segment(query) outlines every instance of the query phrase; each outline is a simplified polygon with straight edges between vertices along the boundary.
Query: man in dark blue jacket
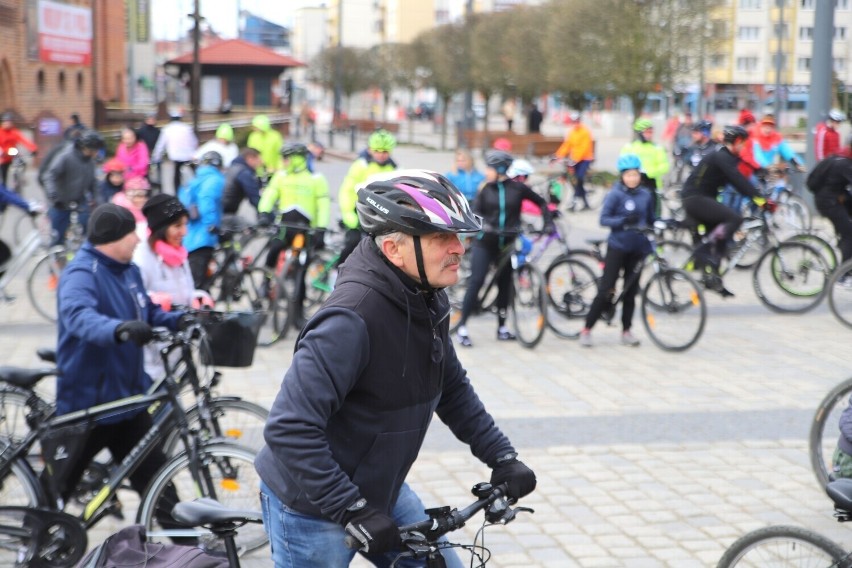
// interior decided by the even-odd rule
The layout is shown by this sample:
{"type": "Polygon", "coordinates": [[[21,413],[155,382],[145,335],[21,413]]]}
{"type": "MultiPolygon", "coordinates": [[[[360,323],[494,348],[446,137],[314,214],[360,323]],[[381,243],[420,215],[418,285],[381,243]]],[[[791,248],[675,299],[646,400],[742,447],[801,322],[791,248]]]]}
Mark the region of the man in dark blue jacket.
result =
{"type": "MultiPolygon", "coordinates": [[[[398,526],[424,519],[422,503],[405,481],[435,413],[478,458],[492,468],[491,483],[508,485],[508,495],[518,499],[535,489],[535,474],[518,459],[514,447],[497,427],[473,389],[450,341],[448,326],[449,303],[444,288],[457,282],[460,257],[465,252],[457,233],[476,232],[481,228],[462,193],[440,174],[416,170],[404,170],[376,175],[358,189],[356,206],[361,228],[373,237],[363,239],[342,268],[334,291],[322,309],[308,322],[297,341],[294,357],[271,411],[264,433],[266,444],[254,461],[261,478],[261,500],[265,527],[271,539],[275,568],[317,566],[328,568],[347,567],[356,553],[343,544],[347,533],[361,543],[361,552],[378,565],[387,565],[401,551],[398,526]]],[[[453,552],[443,553],[450,567],[462,566],[453,552]]]]}
{"type": "Polygon", "coordinates": [[[253,148],[246,148],[241,151],[240,156],[233,160],[226,173],[222,201],[224,215],[236,215],[243,200],[247,199],[255,210],[260,199],[261,182],[257,175],[257,170],[262,163],[260,152],[253,148]]]}
{"type": "MultiPolygon", "coordinates": [[[[57,365],[60,371],[57,382],[56,411],[60,415],[144,393],[151,387],[151,378],[144,372],[142,346],[152,338],[152,326],[179,327],[184,316],[179,312],[166,313],[148,298],[138,267],[131,263],[133,252],[138,242],[135,219],[129,210],[111,203],[99,206],[92,212],[88,227],[88,239],[62,273],[58,290],[58,326],[57,365]]],[[[116,462],[120,462],[151,427],[151,418],[144,408],[134,413],[125,413],[96,421],[75,468],[67,476],[61,495],[66,501],[92,457],[107,447],[116,462]]],[[[165,454],[156,449],[130,477],[131,486],[141,495],[153,476],[166,460],[165,454]]]]}

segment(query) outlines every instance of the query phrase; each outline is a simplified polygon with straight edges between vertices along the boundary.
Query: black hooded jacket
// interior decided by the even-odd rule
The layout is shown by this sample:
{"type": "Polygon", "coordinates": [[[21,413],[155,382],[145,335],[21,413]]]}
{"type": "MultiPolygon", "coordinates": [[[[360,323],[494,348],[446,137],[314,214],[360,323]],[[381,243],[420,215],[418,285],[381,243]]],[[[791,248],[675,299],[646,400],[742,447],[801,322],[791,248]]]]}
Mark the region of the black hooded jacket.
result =
{"type": "Polygon", "coordinates": [[[373,241],[365,238],[343,266],[334,291],[322,309],[309,321],[296,342],[295,354],[270,413],[264,434],[267,445],[259,453],[254,464],[261,478],[285,505],[304,514],[341,522],[345,509],[363,496],[375,509],[390,513],[409,470],[417,456],[434,412],[450,427],[458,439],[470,445],[473,455],[490,465],[513,448],[486,411],[472,387],[450,341],[448,329],[448,299],[443,291],[429,293],[419,290],[410,279],[384,260],[373,241]]]}

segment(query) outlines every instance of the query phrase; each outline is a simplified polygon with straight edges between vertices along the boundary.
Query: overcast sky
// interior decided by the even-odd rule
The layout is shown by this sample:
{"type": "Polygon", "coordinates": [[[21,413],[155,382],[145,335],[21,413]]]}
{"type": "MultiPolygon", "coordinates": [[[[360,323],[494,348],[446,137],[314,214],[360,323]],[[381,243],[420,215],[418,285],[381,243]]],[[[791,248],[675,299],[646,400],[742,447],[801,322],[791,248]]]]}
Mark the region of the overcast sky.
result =
{"type": "MultiPolygon", "coordinates": [[[[200,11],[216,32],[225,37],[237,37],[237,19],[238,9],[246,10],[275,23],[289,27],[292,23],[293,12],[300,7],[324,5],[322,0],[200,0],[200,11]]],[[[155,39],[177,39],[181,32],[191,27],[191,19],[186,16],[194,10],[194,0],[151,0],[152,12],[151,25],[155,39]]]]}

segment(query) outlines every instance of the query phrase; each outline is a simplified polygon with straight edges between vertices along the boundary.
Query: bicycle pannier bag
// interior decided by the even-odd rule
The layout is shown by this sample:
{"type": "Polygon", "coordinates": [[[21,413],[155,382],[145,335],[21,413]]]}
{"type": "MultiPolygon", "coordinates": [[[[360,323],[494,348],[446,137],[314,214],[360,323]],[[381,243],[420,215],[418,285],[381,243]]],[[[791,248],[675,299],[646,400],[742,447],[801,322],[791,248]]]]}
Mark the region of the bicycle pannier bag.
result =
{"type": "Polygon", "coordinates": [[[210,346],[209,354],[213,361],[202,361],[206,364],[211,363],[215,366],[226,367],[250,367],[252,363],[260,329],[267,316],[266,312],[216,312],[212,311],[206,313],[201,317],[201,321],[208,335],[210,346]]]}
{"type": "Polygon", "coordinates": [[[77,568],[228,568],[227,558],[213,556],[196,547],[170,544],[147,542],[144,526],[132,525],[117,532],[88,554],[79,564],[77,568]]]}
{"type": "Polygon", "coordinates": [[[93,426],[92,422],[87,421],[80,424],[73,424],[48,429],[40,440],[45,464],[43,478],[50,497],[55,503],[59,503],[68,477],[83,451],[93,426]]]}

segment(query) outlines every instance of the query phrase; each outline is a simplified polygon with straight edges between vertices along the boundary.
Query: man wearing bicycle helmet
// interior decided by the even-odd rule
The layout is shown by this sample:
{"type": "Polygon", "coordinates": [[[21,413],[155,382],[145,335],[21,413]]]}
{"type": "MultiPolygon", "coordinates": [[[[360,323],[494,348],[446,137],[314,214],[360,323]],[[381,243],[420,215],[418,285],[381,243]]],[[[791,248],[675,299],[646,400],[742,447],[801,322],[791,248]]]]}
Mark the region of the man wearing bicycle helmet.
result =
{"type": "Polygon", "coordinates": [[[840,135],[838,129],[846,117],[844,112],[838,109],[831,109],[825,121],[817,125],[814,136],[814,156],[817,161],[820,161],[839,152],[841,148],[840,135]]]}
{"type": "MultiPolygon", "coordinates": [[[[329,221],[329,194],[327,181],[321,173],[311,173],[308,169],[309,150],[306,145],[299,143],[286,143],[281,150],[281,154],[283,167],[271,179],[268,185],[264,190],[258,205],[259,221],[260,225],[271,225],[277,217],[285,225],[308,227],[318,230],[311,236],[310,244],[314,249],[321,249],[324,245],[324,233],[329,221]]],[[[269,241],[269,249],[265,263],[267,267],[274,270],[282,251],[290,247],[295,236],[306,233],[292,227],[281,227],[279,233],[269,241]]],[[[295,324],[301,325],[301,308],[306,288],[302,285],[298,287],[299,297],[295,298],[295,324]]]]}
{"type": "Polygon", "coordinates": [[[178,197],[189,213],[189,220],[184,245],[189,253],[189,262],[196,289],[207,289],[207,269],[218,242],[217,229],[221,228],[222,214],[222,200],[225,178],[221,170],[223,163],[221,155],[216,152],[210,151],[201,156],[195,176],[192,181],[180,189],[178,197]]]}
{"type": "Polygon", "coordinates": [[[652,251],[647,237],[636,229],[652,226],[655,219],[653,197],[650,191],[641,185],[641,162],[636,155],[626,154],[618,159],[617,165],[621,178],[608,193],[601,209],[600,224],[611,229],[607,244],[604,272],[598,286],[598,292],[590,308],[579,338],[580,346],[592,347],[591,330],[605,309],[614,309],[612,305],[617,279],[623,272],[624,286],[622,305],[622,329],[621,344],[631,346],[638,346],[640,342],[631,331],[636,296],[640,286],[639,277],[633,278],[634,271],[641,268],[643,260],[652,251]]]}
{"type": "Polygon", "coordinates": [[[86,227],[89,214],[89,204],[95,200],[97,186],[96,167],[93,159],[104,146],[103,138],[95,130],[86,130],[73,143],[60,154],[54,158],[43,176],[44,188],[51,206],[48,212],[52,227],[52,246],[64,244],[65,236],[71,222],[71,204],[76,202],[79,222],[86,227]]]}
{"type": "MultiPolygon", "coordinates": [[[[519,499],[536,488],[535,473],[518,460],[514,447],[496,425],[477,396],[453,348],[448,329],[449,302],[443,288],[457,282],[460,259],[465,252],[458,235],[478,231],[481,225],[462,194],[441,174],[419,170],[402,170],[374,176],[358,189],[356,205],[361,228],[371,236],[362,240],[342,268],[335,288],[323,307],[311,318],[297,340],[293,360],[274,403],[264,433],[266,444],[254,461],[261,480],[261,505],[276,568],[315,566],[336,568],[348,566],[356,552],[344,546],[344,536],[353,536],[361,545],[362,554],[377,565],[388,565],[400,552],[399,526],[423,518],[423,503],[404,481],[419,452],[430,421],[435,413],[476,456],[492,468],[491,483],[507,483],[509,496],[519,499]]],[[[448,566],[463,566],[454,552],[443,551],[448,566]]]]}
{"type": "Polygon", "coordinates": [[[739,193],[749,198],[760,198],[759,192],[752,184],[738,169],[739,156],[748,140],[749,134],[742,126],[731,125],[724,127],[723,138],[723,146],[706,156],[685,181],[682,191],[682,199],[684,210],[694,221],[705,226],[707,231],[704,241],[695,253],[696,262],[703,264],[710,272],[704,274],[704,283],[708,288],[718,292],[724,297],[734,295],[723,286],[719,272],[720,263],[726,252],[728,242],[743,220],[737,212],[716,200],[721,189],[729,184],[739,193]]]}
{"type": "Polygon", "coordinates": [[[346,230],[344,246],[338,262],[343,263],[357,246],[363,235],[360,226],[356,209],[357,197],[357,187],[373,174],[395,170],[397,166],[391,157],[391,153],[396,146],[396,139],[391,133],[384,129],[380,129],[373,132],[368,139],[368,148],[366,154],[361,155],[351,166],[339,189],[338,199],[341,215],[341,223],[346,230]]]}
{"type": "MultiPolygon", "coordinates": [[[[524,199],[533,202],[540,209],[545,233],[552,233],[551,214],[544,199],[525,184],[510,179],[507,174],[514,160],[511,154],[498,150],[491,150],[486,155],[486,182],[473,202],[473,210],[484,218],[483,230],[479,232],[472,247],[471,273],[463,303],[461,317],[456,336],[457,343],[466,347],[473,347],[466,325],[467,318],[477,310],[478,294],[486,279],[490,266],[498,263],[506,252],[513,250],[515,239],[521,232],[521,212],[524,199]]],[[[512,282],[512,265],[504,263],[496,277],[498,293],[496,302],[498,325],[496,337],[498,341],[511,341],[517,338],[506,326],[507,313],[512,282]]]]}
{"type": "Polygon", "coordinates": [[[635,140],[622,148],[620,155],[630,154],[638,156],[642,165],[641,171],[645,180],[645,184],[655,195],[655,214],[660,215],[660,200],[656,198],[656,193],[664,189],[664,178],[670,168],[667,152],[664,147],[653,142],[654,127],[652,122],[645,118],[639,118],[634,123],[633,128],[635,135],[635,140]]]}

